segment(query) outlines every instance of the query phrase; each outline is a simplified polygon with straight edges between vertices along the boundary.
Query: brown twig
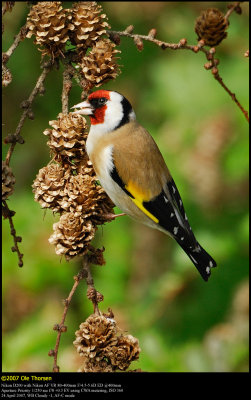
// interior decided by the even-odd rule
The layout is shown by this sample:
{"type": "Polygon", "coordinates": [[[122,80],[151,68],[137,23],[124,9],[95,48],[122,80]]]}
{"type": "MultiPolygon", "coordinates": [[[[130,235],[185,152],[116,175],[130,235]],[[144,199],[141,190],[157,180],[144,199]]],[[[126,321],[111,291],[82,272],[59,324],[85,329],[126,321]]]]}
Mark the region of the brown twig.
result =
{"type": "Polygon", "coordinates": [[[63,311],[63,315],[60,323],[54,325],[53,329],[58,331],[55,347],[54,349],[49,351],[49,356],[53,356],[54,357],[53,368],[53,372],[59,372],[59,367],[57,364],[58,351],[62,332],[66,332],[67,328],[64,324],[71,300],[80,282],[84,277],[83,269],[81,269],[77,276],[74,276],[74,281],[75,281],[71,290],[67,298],[67,299],[64,300],[64,304],[65,306],[63,311]]]}
{"type": "Polygon", "coordinates": [[[236,97],[236,95],[227,87],[223,81],[222,77],[219,74],[218,68],[215,67],[211,69],[214,77],[220,84],[230,96],[232,99],[240,109],[244,115],[247,121],[249,122],[249,117],[248,113],[240,103],[236,97]]]}
{"type": "Polygon", "coordinates": [[[62,113],[66,114],[68,113],[69,103],[69,94],[71,90],[72,86],[72,75],[73,77],[69,64],[65,66],[65,69],[63,73],[63,86],[61,99],[62,103],[62,113]]]}
{"type": "Polygon", "coordinates": [[[74,283],[72,288],[68,296],[64,301],[65,306],[63,312],[62,318],[60,323],[54,325],[53,329],[57,331],[57,336],[56,341],[55,348],[49,351],[48,355],[53,356],[54,360],[53,365],[53,372],[59,372],[60,369],[57,363],[58,353],[59,346],[62,332],[66,332],[67,328],[64,324],[71,300],[81,280],[85,279],[87,286],[87,297],[93,302],[94,308],[94,313],[100,314],[98,307],[98,303],[103,300],[103,296],[95,290],[94,283],[90,268],[90,260],[88,255],[84,255],[82,262],[82,268],[76,276],[74,276],[74,283]]]}
{"type": "MultiPolygon", "coordinates": [[[[214,77],[220,84],[223,88],[230,96],[242,112],[249,123],[248,113],[240,103],[233,92],[227,87],[222,78],[219,74],[218,68],[216,68],[216,64],[214,62],[214,58],[211,51],[213,49],[207,50],[203,47],[204,45],[203,41],[199,41],[197,45],[188,45],[185,38],[180,40],[179,43],[170,43],[162,41],[156,39],[156,29],[151,29],[147,35],[134,34],[132,33],[134,28],[131,24],[123,31],[114,31],[108,30],[107,33],[111,40],[118,41],[118,37],[123,36],[128,37],[133,39],[135,44],[140,52],[143,48],[143,40],[151,42],[155,44],[164,50],[168,48],[172,50],[189,50],[195,52],[193,53],[203,52],[208,60],[211,62],[204,65],[206,69],[212,69],[214,77]]],[[[240,2],[237,2],[229,6],[229,9],[225,15],[225,17],[227,20],[233,11],[239,12],[240,6],[240,2]]]]}
{"type": "Polygon", "coordinates": [[[47,75],[51,69],[52,68],[52,64],[48,63],[46,63],[43,68],[42,72],[37,81],[35,86],[30,95],[27,101],[23,102],[21,106],[25,108],[23,113],[18,124],[15,133],[14,132],[13,136],[15,139],[11,144],[6,156],[6,165],[9,165],[10,160],[15,147],[17,142],[22,128],[26,118],[30,115],[31,111],[31,106],[36,96],[39,92],[42,87],[43,89],[43,83],[47,75]]]}
{"type": "Polygon", "coordinates": [[[18,34],[16,35],[13,43],[7,51],[3,53],[5,63],[7,62],[17,47],[21,41],[25,39],[26,33],[26,31],[27,29],[25,24],[20,30],[18,34]]]}
{"type": "Polygon", "coordinates": [[[88,256],[84,256],[82,262],[84,279],[86,280],[87,286],[87,297],[92,301],[94,309],[94,313],[100,315],[100,312],[98,307],[98,303],[103,300],[103,296],[98,292],[97,291],[94,286],[94,281],[91,273],[89,257],[88,256]]]}
{"type": "Polygon", "coordinates": [[[13,252],[17,252],[18,258],[18,266],[21,267],[23,266],[23,255],[20,251],[18,245],[18,243],[22,241],[22,239],[21,237],[16,235],[16,231],[14,227],[13,219],[12,218],[15,214],[15,212],[9,209],[7,202],[4,200],[2,200],[3,204],[2,210],[2,214],[5,220],[7,218],[9,221],[10,228],[10,232],[13,237],[14,242],[14,246],[11,248],[13,252]]]}
{"type": "Polygon", "coordinates": [[[229,8],[225,15],[225,18],[228,19],[231,14],[235,11],[238,13],[242,12],[238,10],[240,10],[240,3],[242,2],[235,2],[235,3],[231,5],[232,4],[228,5],[228,9],[229,8]]]}

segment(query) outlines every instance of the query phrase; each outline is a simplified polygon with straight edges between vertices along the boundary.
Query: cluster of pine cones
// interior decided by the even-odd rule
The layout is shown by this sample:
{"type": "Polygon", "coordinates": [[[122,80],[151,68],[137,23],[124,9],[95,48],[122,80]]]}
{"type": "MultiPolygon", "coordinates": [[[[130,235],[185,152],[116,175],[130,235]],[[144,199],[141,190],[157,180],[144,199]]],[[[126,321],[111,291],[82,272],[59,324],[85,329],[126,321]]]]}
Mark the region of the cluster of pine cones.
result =
{"type": "Polygon", "coordinates": [[[124,371],[128,368],[132,361],[137,360],[139,357],[140,350],[138,340],[131,335],[119,334],[116,322],[113,317],[103,314],[100,315],[92,314],[80,325],[79,330],[75,332],[76,340],[73,342],[78,352],[83,359],[84,362],[78,372],[113,372],[117,370],[124,371]]]}
{"type": "Polygon", "coordinates": [[[76,60],[76,66],[86,81],[88,91],[95,86],[97,87],[116,77],[120,71],[117,62],[116,54],[121,51],[115,49],[116,45],[109,39],[102,36],[106,34],[106,29],[110,27],[107,21],[106,15],[102,13],[102,7],[95,2],[90,1],[84,2],[76,2],[71,9],[63,9],[62,2],[51,1],[47,2],[39,2],[31,8],[30,12],[27,19],[27,39],[35,35],[35,43],[43,55],[48,55],[54,59],[61,56],[64,57],[67,45],[71,47],[71,51],[75,50],[76,60]],[[91,47],[91,51],[86,56],[86,52],[91,47]]]}
{"type": "Polygon", "coordinates": [[[90,244],[95,234],[98,225],[111,220],[110,214],[113,214],[113,204],[101,186],[97,184],[94,170],[91,163],[88,159],[85,149],[85,144],[87,136],[87,126],[85,118],[76,114],[71,113],[67,114],[59,114],[58,119],[48,122],[53,129],[46,129],[43,133],[50,138],[47,143],[51,150],[53,158],[49,164],[40,170],[33,184],[33,189],[35,200],[45,209],[49,208],[55,213],[60,214],[60,220],[53,225],[54,232],[49,239],[50,243],[55,245],[56,254],[63,255],[69,260],[76,256],[85,255],[90,249],[90,244]]]}
{"type": "MultiPolygon", "coordinates": [[[[68,114],[59,114],[58,119],[48,122],[51,127],[43,132],[50,139],[47,143],[51,151],[52,161],[45,167],[40,170],[33,184],[34,199],[44,208],[48,208],[60,215],[60,220],[53,225],[54,232],[49,239],[50,243],[55,245],[56,254],[63,255],[68,260],[76,256],[81,256],[85,254],[92,248],[90,244],[95,235],[98,225],[111,220],[113,212],[113,204],[100,185],[97,184],[94,170],[85,150],[85,146],[88,130],[85,118],[72,112],[68,114]]],[[[73,45],[77,58],[79,67],[85,79],[89,83],[88,90],[94,86],[99,86],[108,80],[116,77],[118,70],[115,55],[119,50],[114,49],[115,45],[107,38],[103,38],[108,26],[106,14],[102,14],[101,6],[94,2],[80,2],[74,3],[72,9],[64,9],[61,2],[39,2],[31,8],[27,21],[27,37],[35,36],[35,44],[38,45],[43,55],[48,55],[53,58],[63,56],[66,51],[66,43],[73,45]],[[91,48],[88,54],[85,53],[91,48]]]]}

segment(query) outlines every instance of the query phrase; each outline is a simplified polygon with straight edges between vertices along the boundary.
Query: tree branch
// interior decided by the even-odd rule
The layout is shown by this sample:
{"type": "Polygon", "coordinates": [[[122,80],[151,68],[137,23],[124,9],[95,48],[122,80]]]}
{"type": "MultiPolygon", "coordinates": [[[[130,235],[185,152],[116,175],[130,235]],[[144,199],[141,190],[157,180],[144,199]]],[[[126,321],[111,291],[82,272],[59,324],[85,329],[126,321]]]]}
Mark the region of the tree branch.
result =
{"type": "Polygon", "coordinates": [[[49,351],[48,355],[53,356],[54,360],[53,365],[53,372],[59,372],[60,370],[59,366],[57,365],[58,351],[62,332],[66,332],[68,327],[64,325],[69,306],[73,296],[81,280],[85,279],[87,286],[87,295],[88,299],[92,301],[94,308],[94,313],[100,316],[100,312],[98,307],[98,303],[103,300],[103,295],[97,291],[94,286],[94,281],[91,273],[90,264],[90,258],[88,255],[84,255],[82,261],[82,268],[76,276],[74,276],[74,283],[72,288],[68,296],[64,301],[64,305],[65,305],[61,321],[59,324],[55,324],[53,328],[54,330],[58,331],[56,341],[55,348],[49,351]]]}
{"type": "Polygon", "coordinates": [[[30,95],[27,101],[22,102],[21,107],[25,109],[22,115],[18,124],[15,132],[13,136],[15,140],[13,140],[9,149],[6,156],[6,164],[9,165],[10,160],[15,147],[17,142],[19,141],[18,139],[22,128],[26,118],[30,115],[31,111],[31,106],[36,96],[40,90],[42,87],[43,89],[43,83],[47,75],[51,69],[53,65],[49,63],[45,63],[43,69],[43,70],[37,81],[35,86],[30,95]]]}
{"type": "Polygon", "coordinates": [[[74,283],[72,288],[68,296],[64,301],[65,306],[63,311],[63,315],[60,324],[55,324],[53,328],[53,329],[58,331],[55,347],[54,349],[49,351],[48,356],[53,356],[54,360],[53,365],[53,372],[59,372],[60,368],[57,364],[58,351],[62,332],[66,332],[68,328],[64,325],[69,306],[73,296],[80,282],[83,278],[83,268],[78,274],[78,275],[73,278],[75,282],[74,283]]]}
{"type": "MultiPolygon", "coordinates": [[[[237,105],[244,115],[247,121],[249,122],[248,112],[244,108],[238,100],[236,96],[227,86],[223,81],[222,77],[219,74],[218,68],[215,67],[219,62],[219,60],[214,59],[215,48],[211,48],[210,50],[206,50],[203,46],[204,46],[204,41],[200,40],[197,45],[188,45],[186,39],[184,38],[179,41],[179,43],[170,43],[166,42],[156,39],[156,29],[154,28],[149,31],[148,35],[134,34],[133,31],[134,27],[130,25],[123,31],[116,31],[108,30],[107,33],[111,40],[118,44],[120,36],[128,37],[134,40],[134,42],[139,51],[143,51],[143,40],[153,43],[159,47],[164,50],[168,48],[172,50],[189,50],[195,52],[193,53],[203,52],[208,60],[210,60],[210,62],[204,65],[205,69],[212,69],[214,77],[237,105]]],[[[232,5],[229,5],[229,9],[225,15],[225,17],[227,20],[234,10],[238,13],[241,13],[240,6],[240,2],[237,2],[232,5]]]]}
{"type": "Polygon", "coordinates": [[[18,266],[21,267],[23,266],[23,255],[20,251],[18,245],[18,243],[22,241],[22,239],[21,237],[16,235],[16,231],[14,227],[13,219],[11,218],[15,215],[15,211],[10,210],[6,201],[7,200],[2,200],[3,202],[2,214],[4,218],[4,219],[8,218],[10,227],[10,232],[13,237],[14,242],[14,246],[11,248],[13,252],[17,252],[18,258],[18,266]]]}

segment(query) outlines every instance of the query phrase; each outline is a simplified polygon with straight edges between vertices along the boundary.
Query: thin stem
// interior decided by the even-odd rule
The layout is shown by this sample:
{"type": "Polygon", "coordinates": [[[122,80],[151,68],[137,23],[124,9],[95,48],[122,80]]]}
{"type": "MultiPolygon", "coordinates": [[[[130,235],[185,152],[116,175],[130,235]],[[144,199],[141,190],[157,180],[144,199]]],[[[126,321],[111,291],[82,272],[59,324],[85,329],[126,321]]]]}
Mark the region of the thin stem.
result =
{"type": "MultiPolygon", "coordinates": [[[[35,98],[43,84],[44,81],[52,66],[51,67],[51,63],[49,66],[47,65],[44,67],[42,72],[37,81],[35,86],[30,95],[26,103],[26,107],[22,115],[18,124],[15,132],[14,135],[17,140],[18,135],[19,136],[24,123],[30,111],[31,106],[35,98]]],[[[13,152],[16,145],[17,141],[14,141],[11,145],[7,153],[6,158],[6,163],[8,166],[13,152]]]]}
{"type": "Polygon", "coordinates": [[[54,329],[58,331],[55,347],[51,354],[50,352],[49,355],[53,355],[54,359],[53,366],[53,372],[59,372],[59,367],[57,364],[58,351],[62,332],[66,332],[66,328],[64,325],[69,306],[73,296],[80,282],[84,277],[83,270],[81,270],[76,277],[75,275],[74,277],[74,281],[75,281],[71,290],[68,296],[64,301],[65,306],[63,312],[62,318],[60,324],[56,324],[54,328],[54,329]]]}
{"type": "Polygon", "coordinates": [[[13,43],[10,47],[4,54],[6,61],[7,62],[19,44],[22,40],[24,40],[27,28],[26,29],[26,25],[24,25],[20,30],[18,34],[16,35],[13,43]]]}
{"type": "Polygon", "coordinates": [[[7,202],[5,200],[1,200],[3,201],[3,207],[2,212],[3,216],[6,220],[7,217],[9,222],[10,228],[10,232],[13,237],[14,245],[12,248],[13,253],[14,251],[17,252],[18,258],[18,266],[21,267],[23,266],[23,255],[20,251],[18,246],[18,242],[21,242],[22,238],[21,237],[16,235],[16,231],[14,225],[12,217],[15,215],[15,212],[9,209],[7,202]]]}
{"type": "Polygon", "coordinates": [[[227,19],[228,19],[230,15],[234,12],[237,7],[239,7],[241,2],[236,2],[232,5],[230,5],[229,10],[226,12],[225,17],[227,19]]]}
{"type": "Polygon", "coordinates": [[[72,73],[70,70],[69,65],[66,65],[63,74],[63,87],[61,101],[62,99],[62,112],[63,114],[67,114],[68,113],[69,103],[69,94],[71,90],[72,86],[72,73]]]}
{"type": "Polygon", "coordinates": [[[219,74],[220,73],[216,73],[215,75],[214,73],[214,77],[220,84],[224,89],[230,96],[232,99],[236,104],[242,112],[244,115],[247,121],[249,122],[249,117],[248,113],[240,103],[236,97],[236,95],[227,87],[223,81],[223,80],[219,74]]]}
{"type": "Polygon", "coordinates": [[[64,324],[69,309],[70,303],[75,292],[81,280],[85,279],[87,286],[87,297],[93,302],[94,308],[94,313],[99,315],[100,313],[98,306],[98,302],[102,300],[102,295],[95,290],[93,279],[90,268],[90,264],[89,255],[84,255],[82,262],[82,268],[79,272],[77,276],[74,276],[74,283],[72,288],[68,296],[64,301],[64,305],[65,305],[60,323],[59,324],[55,324],[53,329],[58,331],[56,341],[55,348],[49,352],[49,356],[53,356],[54,360],[53,365],[53,372],[59,372],[60,368],[57,364],[58,353],[60,342],[62,332],[66,332],[67,328],[64,324]],[[92,297],[88,296],[88,293],[92,293],[92,297]]]}
{"type": "Polygon", "coordinates": [[[94,281],[91,272],[90,264],[88,256],[84,256],[83,259],[82,263],[84,276],[85,279],[87,284],[87,297],[92,301],[94,309],[94,313],[100,315],[100,312],[98,306],[97,292],[94,285],[94,281]]]}
{"type": "MultiPolygon", "coordinates": [[[[186,39],[181,39],[179,43],[170,43],[159,40],[155,38],[156,30],[151,30],[148,35],[132,34],[133,26],[130,26],[123,31],[107,31],[108,36],[112,39],[118,36],[123,36],[132,38],[137,46],[138,40],[143,40],[151,42],[155,44],[164,50],[168,48],[172,50],[182,50],[186,49],[194,52],[194,53],[203,52],[208,60],[213,59],[210,50],[206,50],[201,44],[201,40],[197,45],[188,45],[186,39]],[[151,31],[154,31],[155,35],[151,35],[151,31]]],[[[230,96],[244,115],[247,121],[249,122],[248,111],[245,110],[236,97],[236,96],[226,85],[223,81],[219,74],[217,68],[217,72],[213,74],[215,79],[218,81],[223,88],[230,96]]],[[[230,7],[225,16],[226,19],[228,19],[232,12],[239,6],[240,2],[236,2],[235,4],[230,7]]],[[[141,50],[144,47],[137,47],[141,50]]]]}

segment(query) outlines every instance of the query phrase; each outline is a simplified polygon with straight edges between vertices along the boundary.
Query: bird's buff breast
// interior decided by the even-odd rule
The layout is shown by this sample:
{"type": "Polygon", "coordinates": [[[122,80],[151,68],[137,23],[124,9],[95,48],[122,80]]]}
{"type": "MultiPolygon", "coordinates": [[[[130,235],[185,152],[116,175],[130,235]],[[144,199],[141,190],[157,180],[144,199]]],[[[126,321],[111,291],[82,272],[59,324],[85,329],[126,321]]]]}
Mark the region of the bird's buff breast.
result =
{"type": "Polygon", "coordinates": [[[92,153],[88,155],[92,163],[98,179],[104,189],[115,205],[121,209],[121,211],[125,213],[134,219],[154,228],[158,229],[155,223],[149,218],[136,206],[132,200],[120,187],[111,177],[110,174],[113,168],[112,153],[112,146],[110,145],[97,152],[95,150],[95,155],[92,153]]]}

